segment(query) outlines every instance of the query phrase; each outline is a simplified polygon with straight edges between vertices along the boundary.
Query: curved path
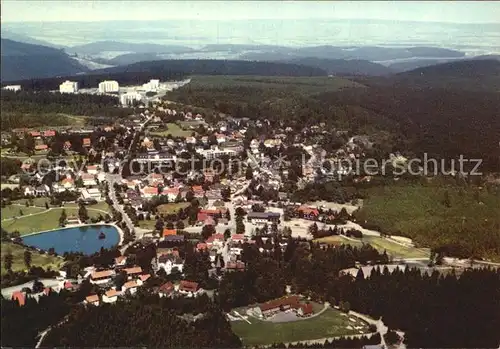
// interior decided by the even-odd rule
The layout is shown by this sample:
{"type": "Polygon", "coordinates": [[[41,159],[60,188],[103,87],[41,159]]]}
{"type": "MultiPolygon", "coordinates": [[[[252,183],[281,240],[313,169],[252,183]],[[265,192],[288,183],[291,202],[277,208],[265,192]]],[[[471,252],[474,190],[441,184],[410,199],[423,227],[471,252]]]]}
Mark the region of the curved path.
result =
{"type": "MultiPolygon", "coordinates": [[[[64,209],[68,208],[69,209],[76,209],[79,207],[66,207],[62,206],[60,207],[49,207],[49,208],[44,210],[44,211],[34,213],[25,215],[12,217],[10,218],[2,219],[1,222],[5,222],[7,221],[20,219],[46,213],[47,212],[53,210],[64,209]]],[[[109,212],[99,209],[88,207],[87,206],[87,211],[95,211],[107,214],[109,214],[109,212]]],[[[16,206],[25,207],[25,205],[17,204],[12,204],[12,206],[16,206]]],[[[32,207],[41,208],[43,207],[37,206],[29,206],[32,207]]]]}

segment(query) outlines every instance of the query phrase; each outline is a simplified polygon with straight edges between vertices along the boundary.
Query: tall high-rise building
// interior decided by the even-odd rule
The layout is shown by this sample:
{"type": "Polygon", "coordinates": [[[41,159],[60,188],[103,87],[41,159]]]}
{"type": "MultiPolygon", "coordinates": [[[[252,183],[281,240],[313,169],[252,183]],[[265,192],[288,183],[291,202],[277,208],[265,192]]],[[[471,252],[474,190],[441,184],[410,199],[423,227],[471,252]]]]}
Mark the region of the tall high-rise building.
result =
{"type": "Polygon", "coordinates": [[[99,84],[99,92],[102,93],[108,93],[112,92],[116,93],[119,92],[119,85],[117,81],[109,81],[107,80],[100,83],[99,84]]]}

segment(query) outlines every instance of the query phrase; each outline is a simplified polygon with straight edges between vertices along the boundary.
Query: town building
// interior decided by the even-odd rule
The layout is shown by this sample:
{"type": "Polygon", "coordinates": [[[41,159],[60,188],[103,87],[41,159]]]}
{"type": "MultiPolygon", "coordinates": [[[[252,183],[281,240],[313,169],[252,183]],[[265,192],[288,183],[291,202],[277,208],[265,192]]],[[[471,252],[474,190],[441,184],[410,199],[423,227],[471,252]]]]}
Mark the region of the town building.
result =
{"type": "Polygon", "coordinates": [[[278,223],[280,218],[280,214],[275,212],[249,212],[247,216],[248,221],[255,224],[257,224],[278,223]]]}
{"type": "Polygon", "coordinates": [[[78,91],[78,82],[76,82],[67,80],[59,85],[59,92],[62,93],[77,93],[78,91]]]}
{"type": "Polygon", "coordinates": [[[100,83],[99,82],[98,88],[100,93],[118,93],[119,91],[119,85],[117,81],[109,80],[107,80],[100,83]]]}
{"type": "Polygon", "coordinates": [[[123,106],[129,106],[134,104],[134,102],[142,100],[142,96],[140,93],[134,92],[130,92],[120,95],[120,101],[123,106]]]}
{"type": "Polygon", "coordinates": [[[16,92],[21,90],[21,85],[6,85],[8,86],[4,86],[3,89],[12,91],[16,92]]]}
{"type": "Polygon", "coordinates": [[[91,274],[90,279],[90,283],[95,284],[104,284],[110,282],[115,273],[113,270],[106,270],[102,271],[96,271],[91,274]]]}

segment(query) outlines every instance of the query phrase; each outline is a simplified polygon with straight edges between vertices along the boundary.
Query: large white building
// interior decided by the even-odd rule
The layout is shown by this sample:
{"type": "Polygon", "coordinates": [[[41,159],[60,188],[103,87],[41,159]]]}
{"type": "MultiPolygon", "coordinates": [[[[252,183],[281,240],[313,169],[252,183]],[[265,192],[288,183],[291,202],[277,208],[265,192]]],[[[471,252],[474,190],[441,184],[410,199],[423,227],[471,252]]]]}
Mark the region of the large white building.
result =
{"type": "Polygon", "coordinates": [[[6,90],[16,91],[20,91],[21,89],[21,85],[9,85],[2,88],[6,90]]]}
{"type": "Polygon", "coordinates": [[[120,95],[120,100],[121,104],[125,106],[130,105],[134,103],[134,101],[140,101],[142,98],[141,94],[136,92],[130,92],[120,95]]]}
{"type": "Polygon", "coordinates": [[[151,79],[149,82],[142,85],[142,90],[146,91],[147,92],[154,91],[158,91],[160,86],[160,80],[158,79],[151,79]]]}
{"type": "Polygon", "coordinates": [[[66,81],[60,84],[59,89],[60,93],[74,93],[78,92],[78,82],[75,82],[66,80],[66,81]]]}
{"type": "Polygon", "coordinates": [[[115,92],[115,93],[119,92],[119,85],[117,81],[109,81],[107,80],[100,83],[99,84],[99,92],[102,93],[108,93],[115,92]]]}

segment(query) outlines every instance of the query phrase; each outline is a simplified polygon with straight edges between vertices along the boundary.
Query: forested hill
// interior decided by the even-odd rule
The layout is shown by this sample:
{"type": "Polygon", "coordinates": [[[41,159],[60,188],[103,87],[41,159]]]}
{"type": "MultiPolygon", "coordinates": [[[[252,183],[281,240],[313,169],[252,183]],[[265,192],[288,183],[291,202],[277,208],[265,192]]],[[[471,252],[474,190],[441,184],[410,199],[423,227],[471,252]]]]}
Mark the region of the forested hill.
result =
{"type": "Polygon", "coordinates": [[[123,73],[132,72],[164,74],[171,71],[182,72],[188,74],[211,75],[248,75],[271,76],[326,76],[328,72],[319,68],[296,64],[269,62],[246,61],[226,60],[216,60],[190,59],[188,60],[165,60],[141,62],[136,63],[125,66],[121,66],[102,69],[94,72],[103,74],[108,73],[123,73]]]}
{"type": "Polygon", "coordinates": [[[71,58],[63,51],[53,48],[40,45],[34,45],[22,43],[6,39],[1,39],[1,56],[2,60],[1,69],[1,82],[34,78],[41,78],[62,75],[73,75],[89,70],[75,60],[71,58]]]}
{"type": "Polygon", "coordinates": [[[500,91],[500,61],[495,59],[478,59],[472,60],[457,61],[433,65],[420,68],[386,77],[356,79],[363,84],[373,86],[379,86],[390,87],[396,89],[410,87],[422,89],[423,88],[438,88],[450,90],[460,90],[490,92],[496,92],[500,91]]]}

